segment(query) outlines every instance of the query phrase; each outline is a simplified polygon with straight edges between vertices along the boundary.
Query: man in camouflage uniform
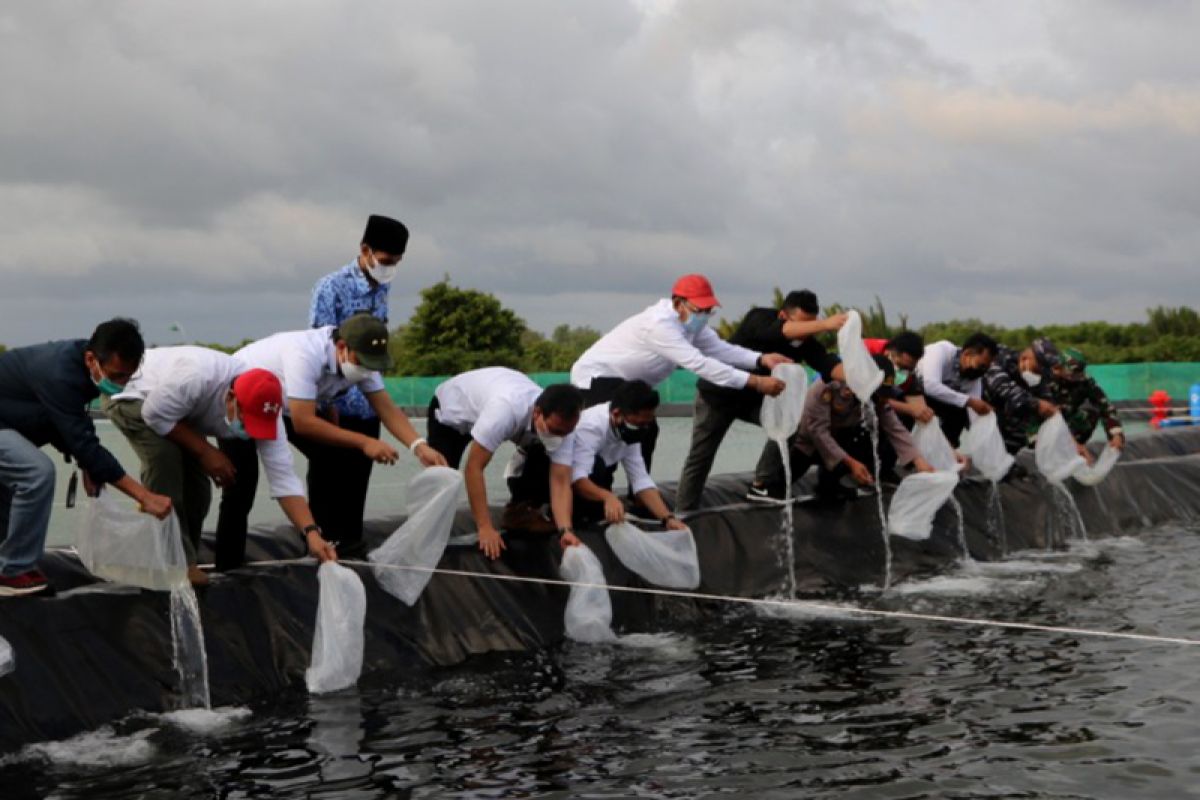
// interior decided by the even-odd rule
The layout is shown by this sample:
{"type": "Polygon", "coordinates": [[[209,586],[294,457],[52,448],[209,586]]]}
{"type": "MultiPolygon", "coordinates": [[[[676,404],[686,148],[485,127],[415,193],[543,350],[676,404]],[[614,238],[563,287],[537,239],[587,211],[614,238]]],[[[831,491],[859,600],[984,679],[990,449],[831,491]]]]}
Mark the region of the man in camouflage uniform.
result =
{"type": "Polygon", "coordinates": [[[1061,363],[1053,369],[1053,379],[1049,381],[1049,399],[1059,407],[1076,441],[1082,446],[1090,439],[1098,423],[1102,423],[1111,445],[1118,450],[1124,446],[1125,440],[1117,410],[1093,378],[1086,375],[1086,359],[1082,353],[1072,348],[1067,348],[1062,351],[1061,363]]]}
{"type": "Polygon", "coordinates": [[[1047,381],[1043,382],[1043,375],[1048,376],[1059,361],[1058,351],[1048,339],[1038,339],[1030,346],[1019,352],[1003,345],[999,346],[997,356],[983,379],[983,397],[999,413],[998,423],[1007,450],[1013,454],[1032,444],[1042,421],[1057,412],[1058,408],[1048,400],[1047,381]]]}

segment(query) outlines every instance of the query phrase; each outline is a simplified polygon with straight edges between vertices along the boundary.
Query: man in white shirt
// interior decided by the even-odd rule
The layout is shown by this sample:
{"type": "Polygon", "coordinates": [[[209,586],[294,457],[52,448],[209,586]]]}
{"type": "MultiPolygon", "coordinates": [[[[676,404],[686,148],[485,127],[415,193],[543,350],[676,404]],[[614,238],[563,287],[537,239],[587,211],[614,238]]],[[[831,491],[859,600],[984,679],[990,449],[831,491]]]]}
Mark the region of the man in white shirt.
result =
{"type": "Polygon", "coordinates": [[[584,411],[574,433],[575,443],[572,461],[572,485],[576,495],[576,516],[582,523],[602,519],[610,524],[625,520],[625,504],[612,490],[617,465],[624,468],[631,492],[650,513],[668,529],[682,529],[687,527],[671,513],[645,466],[640,445],[654,424],[660,397],[644,380],[625,381],[616,388],[611,401],[594,406],[584,411]]]}
{"type": "Polygon", "coordinates": [[[493,367],[465,372],[441,384],[436,390],[428,410],[428,434],[431,445],[445,455],[449,463],[458,468],[465,450],[468,454],[464,474],[469,503],[479,534],[479,547],[489,558],[496,559],[505,545],[490,516],[484,471],[497,449],[507,440],[519,448],[507,472],[511,499],[501,519],[502,528],[546,532],[557,530],[563,547],[579,544],[572,527],[571,469],[574,431],[583,407],[583,392],[567,383],[542,388],[523,374],[507,368],[493,367]],[[541,515],[541,507],[549,502],[553,522],[541,515]]]}
{"type": "MultiPolygon", "coordinates": [[[[150,349],[137,372],[120,392],[103,402],[105,413],[127,439],[141,461],[143,483],[170,498],[182,525],[191,583],[205,585],[209,578],[196,566],[196,549],[200,543],[201,527],[211,504],[211,480],[225,489],[235,484],[238,476],[228,458],[206,438],[246,440],[253,443],[268,475],[272,494],[305,541],[309,552],[322,561],[336,558],[332,546],[323,539],[308,506],[300,479],[296,476],[281,417],[283,398],[280,382],[272,373],[259,369],[247,370],[230,355],[206,348],[185,346],[150,349]]],[[[217,536],[217,557],[231,544],[217,536]]]]}
{"type": "MultiPolygon", "coordinates": [[[[352,386],[358,386],[385,428],[426,466],[445,465],[444,457],[419,436],[406,415],[390,398],[378,371],[392,368],[394,362],[388,351],[388,333],[385,323],[368,313],[355,314],[340,325],[276,334],[243,347],[234,356],[248,367],[266,369],[279,377],[284,389],[284,422],[289,440],[309,459],[308,490],[313,516],[328,536],[338,542],[343,558],[362,555],[362,515],[351,521],[339,511],[338,485],[313,479],[313,466],[338,457],[342,449],[349,448],[360,451],[377,463],[394,464],[399,452],[383,440],[337,426],[333,402],[352,386]]],[[[218,524],[218,537],[226,527],[231,533],[244,529],[253,501],[258,475],[252,446],[236,440],[221,440],[222,447],[240,476],[234,490],[223,493],[218,524]]]]}
{"type": "Polygon", "coordinates": [[[961,348],[949,341],[943,340],[925,346],[924,353],[916,368],[927,404],[939,418],[942,430],[953,446],[958,446],[962,430],[968,426],[967,409],[981,415],[991,413],[992,408],[982,397],[982,381],[998,351],[998,346],[994,339],[980,331],[968,337],[961,348]]]}
{"type": "MultiPolygon", "coordinates": [[[[782,354],[765,354],[725,342],[708,325],[713,311],[719,304],[709,281],[703,275],[693,274],[680,277],[673,286],[671,298],[662,300],[624,321],[585,351],[571,368],[571,382],[585,391],[588,407],[608,401],[617,387],[625,380],[642,380],[654,389],[677,368],[688,369],[717,386],[737,389],[748,388],[773,397],[783,391],[783,382],[768,375],[758,375],[750,372],[760,367],[769,371],[778,364],[792,361],[782,354]]],[[[658,429],[655,423],[642,444],[643,460],[650,469],[658,429]]]]}

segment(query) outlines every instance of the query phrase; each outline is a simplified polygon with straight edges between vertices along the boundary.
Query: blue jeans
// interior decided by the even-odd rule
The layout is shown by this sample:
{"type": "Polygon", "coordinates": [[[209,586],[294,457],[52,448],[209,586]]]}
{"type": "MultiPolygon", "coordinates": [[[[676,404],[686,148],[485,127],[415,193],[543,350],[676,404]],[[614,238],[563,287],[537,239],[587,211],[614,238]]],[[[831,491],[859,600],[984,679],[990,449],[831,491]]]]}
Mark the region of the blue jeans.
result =
{"type": "Polygon", "coordinates": [[[18,432],[0,428],[0,575],[11,577],[31,570],[43,552],[52,508],[56,474],[52,459],[18,432]]]}

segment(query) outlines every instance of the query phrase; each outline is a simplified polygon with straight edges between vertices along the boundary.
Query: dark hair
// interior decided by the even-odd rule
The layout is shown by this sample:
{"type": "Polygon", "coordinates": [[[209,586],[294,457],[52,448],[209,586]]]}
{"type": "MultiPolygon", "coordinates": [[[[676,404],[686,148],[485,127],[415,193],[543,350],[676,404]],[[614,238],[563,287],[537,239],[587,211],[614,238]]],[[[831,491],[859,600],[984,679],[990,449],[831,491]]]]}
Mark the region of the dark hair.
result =
{"type": "Polygon", "coordinates": [[[990,354],[993,358],[997,356],[998,352],[998,344],[993,338],[982,332],[976,332],[968,337],[962,346],[962,350],[981,351],[985,351],[990,354]]]}
{"type": "Polygon", "coordinates": [[[615,390],[612,396],[611,403],[612,408],[627,413],[656,409],[660,403],[659,393],[643,380],[627,380],[620,384],[615,390]]]}
{"type": "Polygon", "coordinates": [[[918,333],[911,331],[903,331],[889,339],[885,346],[885,350],[893,350],[899,353],[907,355],[918,361],[923,357],[924,349],[923,337],[918,333]]]}
{"type": "Polygon", "coordinates": [[[98,361],[103,364],[114,356],[118,356],[123,363],[134,365],[141,363],[145,350],[145,345],[138,323],[134,320],[126,318],[115,318],[99,324],[84,348],[93,353],[98,361]]]}
{"type": "Polygon", "coordinates": [[[559,415],[566,419],[576,419],[582,411],[584,406],[584,396],[581,390],[572,384],[552,384],[544,389],[535,402],[535,407],[541,410],[543,416],[559,415]]]}
{"type": "Polygon", "coordinates": [[[791,310],[798,309],[810,314],[819,314],[820,309],[817,297],[814,292],[804,289],[805,290],[790,291],[784,300],[783,307],[784,310],[791,310]]]}

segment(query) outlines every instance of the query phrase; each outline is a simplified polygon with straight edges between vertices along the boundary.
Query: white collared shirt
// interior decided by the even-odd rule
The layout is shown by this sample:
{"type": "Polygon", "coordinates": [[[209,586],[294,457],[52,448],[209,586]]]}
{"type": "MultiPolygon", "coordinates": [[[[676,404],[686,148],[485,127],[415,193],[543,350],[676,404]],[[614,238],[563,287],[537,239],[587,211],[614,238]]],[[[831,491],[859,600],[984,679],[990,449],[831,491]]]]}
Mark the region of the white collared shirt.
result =
{"type": "Polygon", "coordinates": [[[629,380],[641,379],[653,387],[664,381],[678,366],[689,370],[718,386],[743,389],[749,377],[748,371],[756,367],[760,353],[723,341],[715,331],[707,326],[694,333],[687,332],[670,299],[662,299],[642,312],[623,321],[584,352],[571,368],[571,382],[586,390],[595,377],[617,377],[629,380]]]}
{"type": "MultiPolygon", "coordinates": [[[[434,392],[440,406],[435,413],[439,422],[463,434],[469,433],[473,439],[493,454],[503,442],[510,441],[520,447],[531,444],[537,437],[533,429],[532,416],[535,402],[544,389],[522,373],[504,367],[490,367],[465,372],[440,384],[434,392]]],[[[552,463],[570,465],[574,434],[564,437],[563,443],[549,456],[552,463]]]]}
{"type": "MultiPolygon", "coordinates": [[[[314,401],[319,405],[329,404],[353,385],[343,377],[338,367],[335,342],[332,337],[335,326],[326,326],[313,329],[278,333],[247,345],[233,355],[248,368],[263,368],[275,374],[283,384],[285,413],[290,413],[289,399],[314,401]]],[[[358,384],[358,388],[366,395],[385,389],[382,377],[374,371],[369,377],[358,384]]]]}
{"type": "Polygon", "coordinates": [[[982,394],[982,379],[964,380],[960,377],[957,360],[960,350],[958,346],[946,339],[925,346],[924,355],[915,368],[922,381],[924,394],[930,398],[955,407],[964,407],[970,398],[980,398],[982,394]],[[946,384],[947,380],[956,383],[964,392],[946,384]]]}
{"type": "MultiPolygon", "coordinates": [[[[183,423],[200,435],[221,438],[235,438],[226,421],[226,397],[235,378],[248,368],[233,356],[204,347],[180,346],[148,349],[139,369],[119,394],[113,396],[113,401],[142,400],[142,419],[157,435],[165,437],[178,423],[183,423]]],[[[304,496],[304,485],[295,473],[293,457],[281,415],[278,420],[275,440],[257,440],[256,447],[269,483],[272,498],[304,496]]]]}
{"type": "Polygon", "coordinates": [[[640,443],[632,444],[624,442],[612,425],[610,415],[611,403],[604,403],[592,407],[584,411],[574,433],[575,438],[572,465],[572,482],[589,477],[593,469],[595,459],[598,455],[607,467],[611,467],[619,462],[624,469],[631,489],[635,494],[644,490],[657,488],[646,469],[640,443]]]}

